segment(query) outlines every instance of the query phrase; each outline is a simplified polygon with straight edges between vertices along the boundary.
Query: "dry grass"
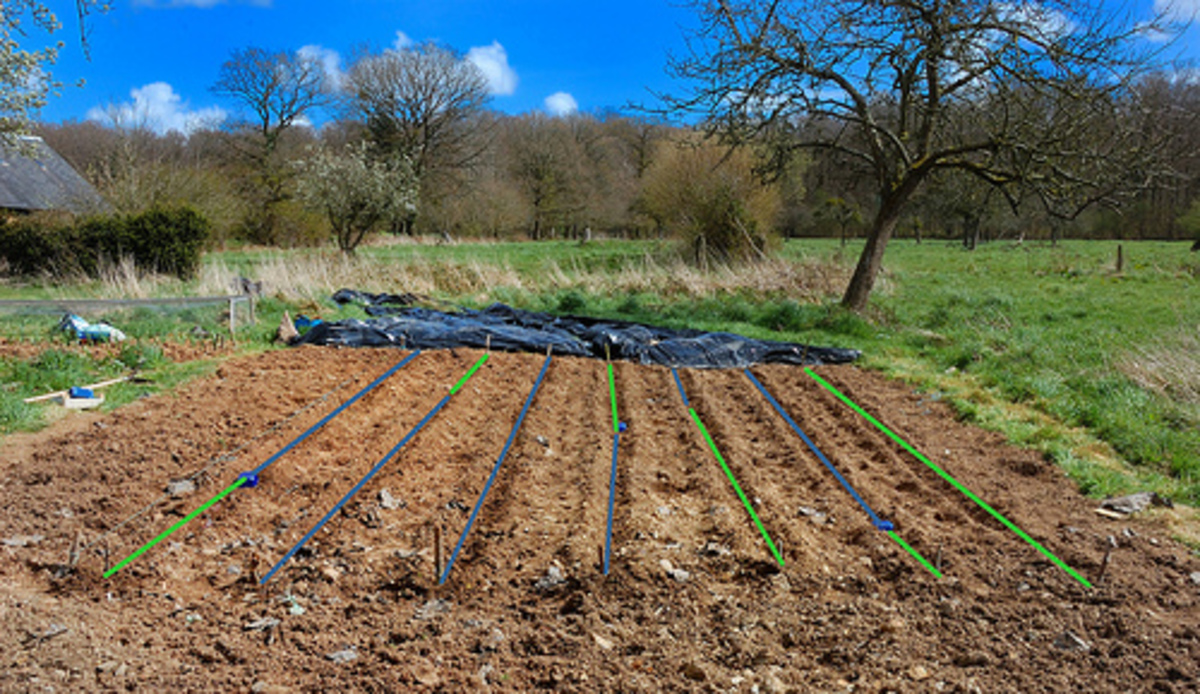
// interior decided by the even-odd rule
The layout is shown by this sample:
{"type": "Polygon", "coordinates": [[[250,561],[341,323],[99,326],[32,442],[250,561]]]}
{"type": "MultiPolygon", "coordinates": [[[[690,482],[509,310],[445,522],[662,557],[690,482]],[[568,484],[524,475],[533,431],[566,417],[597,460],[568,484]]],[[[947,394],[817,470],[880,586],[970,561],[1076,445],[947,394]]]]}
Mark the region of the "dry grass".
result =
{"type": "MultiPolygon", "coordinates": [[[[267,294],[289,300],[323,300],[338,289],[347,288],[371,292],[410,292],[420,294],[442,293],[456,295],[485,291],[499,286],[523,288],[524,282],[511,268],[475,262],[459,263],[418,260],[403,262],[381,260],[367,255],[348,257],[340,253],[277,256],[256,265],[250,272],[251,277],[263,282],[267,294]]],[[[202,293],[227,291],[229,278],[237,274],[220,261],[204,266],[198,289],[202,293]]]]}
{"type": "Polygon", "coordinates": [[[1141,387],[1157,392],[1179,402],[1200,405],[1200,325],[1193,329],[1184,329],[1173,335],[1157,340],[1149,345],[1136,348],[1125,354],[1118,362],[1118,368],[1141,387]]]}
{"type": "MultiPolygon", "coordinates": [[[[268,294],[291,300],[322,300],[341,287],[373,292],[407,292],[456,296],[485,294],[501,288],[538,292],[574,289],[600,295],[650,293],[672,298],[699,298],[722,293],[750,293],[758,295],[784,295],[796,300],[819,300],[837,292],[848,281],[850,269],[838,264],[813,260],[794,262],[773,259],[735,266],[718,266],[705,272],[676,258],[664,262],[649,256],[630,261],[616,270],[586,270],[576,265],[551,262],[536,272],[520,273],[508,265],[475,261],[383,260],[367,253],[349,257],[333,252],[327,253],[279,255],[262,262],[248,271],[252,278],[263,281],[268,294]]],[[[236,273],[220,261],[204,265],[198,289],[199,293],[221,293],[228,290],[229,279],[236,273]]]]}
{"type": "Polygon", "coordinates": [[[106,295],[123,298],[147,298],[157,295],[162,284],[167,281],[163,276],[151,275],[139,270],[132,256],[125,256],[118,261],[101,260],[98,273],[106,295]]]}
{"type": "Polygon", "coordinates": [[[663,263],[647,255],[614,271],[584,271],[552,264],[549,271],[539,278],[535,290],[576,289],[598,294],[635,293],[651,293],[670,298],[700,298],[722,293],[782,294],[797,300],[820,300],[838,291],[849,279],[849,271],[840,265],[816,261],[792,262],[773,258],[745,264],[717,266],[705,271],[688,264],[678,257],[663,263]]]}

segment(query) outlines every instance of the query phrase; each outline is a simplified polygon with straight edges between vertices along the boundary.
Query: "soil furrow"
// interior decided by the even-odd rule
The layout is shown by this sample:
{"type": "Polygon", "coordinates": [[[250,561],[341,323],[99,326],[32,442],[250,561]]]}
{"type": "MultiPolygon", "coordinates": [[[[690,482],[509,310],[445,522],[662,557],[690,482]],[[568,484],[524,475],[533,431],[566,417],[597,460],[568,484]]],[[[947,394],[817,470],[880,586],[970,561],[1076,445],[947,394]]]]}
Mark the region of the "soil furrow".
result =
{"type": "MultiPolygon", "coordinates": [[[[1094,504],[1036,456],[955,420],[944,406],[902,385],[850,367],[819,369],[824,376],[1092,579],[1107,552],[1105,578],[1088,592],[988,517],[979,518],[947,484],[793,367],[758,367],[754,371],[875,509],[931,559],[941,545],[947,578],[936,581],[878,531],[740,371],[686,371],[687,393],[788,562],[781,572],[680,400],[670,370],[615,363],[622,434],[611,575],[601,575],[613,427],[604,362],[556,357],[446,586],[435,585],[432,528],[443,524],[448,556],[542,363],[541,356],[497,354],[403,452],[263,591],[254,581],[428,411],[480,355],[473,350],[427,352],[271,469],[257,489],[239,491],[110,581],[102,578],[102,559],[90,552],[64,568],[78,532],[93,535],[159,494],[162,484],[220,450],[248,439],[354,373],[367,371],[358,384],[264,439],[176,504],[191,509],[220,482],[256,465],[397,360],[398,350],[297,349],[231,360],[215,375],[112,414],[66,420],[49,432],[7,443],[0,467],[0,554],[0,691],[334,691],[899,691],[1195,691],[1200,680],[1200,560],[1169,538],[1158,512],[1117,520],[1095,515],[1094,504]]],[[[144,538],[178,515],[159,515],[129,529],[144,538]]]]}

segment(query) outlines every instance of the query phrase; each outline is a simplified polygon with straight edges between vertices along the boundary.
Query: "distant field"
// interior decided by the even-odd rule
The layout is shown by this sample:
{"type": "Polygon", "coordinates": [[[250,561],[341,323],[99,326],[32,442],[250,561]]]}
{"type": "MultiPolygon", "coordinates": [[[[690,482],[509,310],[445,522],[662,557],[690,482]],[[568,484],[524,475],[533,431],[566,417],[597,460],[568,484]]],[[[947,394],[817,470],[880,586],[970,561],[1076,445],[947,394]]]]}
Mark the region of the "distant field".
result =
{"type": "MultiPolygon", "coordinates": [[[[240,338],[261,348],[284,309],[328,317],[361,316],[356,309],[335,309],[327,297],[341,285],[371,291],[416,292],[475,307],[499,300],[532,309],[589,314],[863,349],[863,365],[907,380],[954,405],[964,418],[1005,433],[1012,441],[1038,449],[1061,464],[1092,494],[1149,488],[1197,505],[1200,498],[1200,254],[1188,253],[1189,243],[1125,242],[1125,271],[1116,273],[1116,242],[1065,242],[1056,249],[1044,244],[993,243],[968,253],[954,243],[897,241],[889,248],[884,273],[865,318],[843,312],[836,304],[860,247],[853,242],[843,250],[836,240],[794,240],[785,244],[778,259],[747,268],[698,271],[681,263],[672,245],[660,242],[563,242],[472,244],[394,243],[365,248],[351,261],[328,251],[243,251],[208,254],[200,281],[188,284],[167,281],[111,282],[61,289],[32,287],[0,290],[2,297],[170,295],[223,293],[233,273],[267,281],[268,298],[260,307],[260,325],[240,338]]],[[[44,333],[45,318],[0,316],[0,334],[28,338],[44,333]]],[[[157,318],[155,331],[185,336],[193,316],[157,318]]],[[[193,321],[220,326],[220,315],[204,316],[193,321]]]]}

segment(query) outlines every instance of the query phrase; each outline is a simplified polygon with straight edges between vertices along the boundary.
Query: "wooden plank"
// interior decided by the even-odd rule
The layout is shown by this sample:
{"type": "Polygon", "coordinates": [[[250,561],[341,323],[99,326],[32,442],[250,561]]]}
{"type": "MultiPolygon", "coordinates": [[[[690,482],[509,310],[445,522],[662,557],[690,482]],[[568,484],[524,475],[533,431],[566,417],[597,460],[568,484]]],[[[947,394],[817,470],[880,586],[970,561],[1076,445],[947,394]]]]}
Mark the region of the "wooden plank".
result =
{"type": "MultiPolygon", "coordinates": [[[[63,390],[32,397],[24,399],[23,403],[31,403],[55,399],[61,397],[65,399],[69,394],[69,390],[63,390]]],[[[96,389],[105,387],[130,380],[135,376],[128,375],[122,377],[84,386],[85,389],[96,389]]]]}

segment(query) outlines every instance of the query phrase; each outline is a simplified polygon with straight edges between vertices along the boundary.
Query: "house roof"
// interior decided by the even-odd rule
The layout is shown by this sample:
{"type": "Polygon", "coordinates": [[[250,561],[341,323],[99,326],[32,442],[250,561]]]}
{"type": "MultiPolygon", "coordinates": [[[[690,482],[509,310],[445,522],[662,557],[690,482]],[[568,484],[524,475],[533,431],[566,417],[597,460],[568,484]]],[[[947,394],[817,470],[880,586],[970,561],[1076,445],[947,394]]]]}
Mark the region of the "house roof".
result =
{"type": "Polygon", "coordinates": [[[107,207],[96,191],[74,168],[39,137],[25,136],[8,143],[0,137],[0,208],[23,211],[64,210],[82,212],[107,207]]]}

